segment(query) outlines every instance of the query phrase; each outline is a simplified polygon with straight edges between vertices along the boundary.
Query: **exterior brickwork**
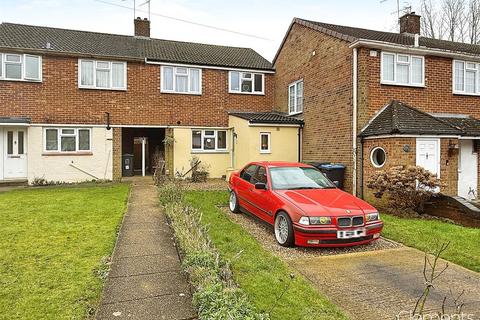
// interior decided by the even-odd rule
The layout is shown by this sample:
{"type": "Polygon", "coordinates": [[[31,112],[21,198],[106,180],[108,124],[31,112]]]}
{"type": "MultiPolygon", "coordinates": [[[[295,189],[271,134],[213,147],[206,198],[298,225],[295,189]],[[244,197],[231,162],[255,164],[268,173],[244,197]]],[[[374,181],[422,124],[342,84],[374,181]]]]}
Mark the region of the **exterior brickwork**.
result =
{"type": "Polygon", "coordinates": [[[276,72],[275,79],[275,105],[278,110],[288,113],[288,85],[300,79],[304,80],[304,112],[300,116],[304,118],[305,124],[303,132],[302,157],[304,162],[313,161],[339,162],[347,165],[345,186],[348,191],[352,191],[352,66],[352,52],[346,41],[340,40],[297,24],[294,24],[275,63],[276,72]]]}
{"type": "Polygon", "coordinates": [[[113,181],[120,181],[122,177],[122,128],[113,128],[113,150],[112,154],[113,176],[113,181]]]}
{"type": "Polygon", "coordinates": [[[105,112],[109,112],[112,125],[167,125],[197,126],[228,126],[228,111],[271,111],[273,104],[273,74],[265,74],[265,95],[232,94],[228,93],[228,70],[202,69],[202,95],[160,93],[160,65],[147,65],[142,62],[128,62],[127,71],[127,91],[84,89],[78,89],[78,59],[73,57],[43,56],[43,83],[0,81],[0,116],[24,116],[31,117],[34,123],[101,124],[105,124],[105,112]]]}

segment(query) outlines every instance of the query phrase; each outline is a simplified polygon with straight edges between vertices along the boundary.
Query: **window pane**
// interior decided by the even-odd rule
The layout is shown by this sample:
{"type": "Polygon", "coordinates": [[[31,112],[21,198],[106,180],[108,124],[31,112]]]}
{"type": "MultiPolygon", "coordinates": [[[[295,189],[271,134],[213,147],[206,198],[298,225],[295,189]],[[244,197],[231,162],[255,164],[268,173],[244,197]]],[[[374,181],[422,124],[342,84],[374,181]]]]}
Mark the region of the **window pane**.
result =
{"type": "Polygon", "coordinates": [[[457,61],[456,63],[455,61],[455,90],[462,91],[464,91],[464,69],[465,65],[464,62],[457,61]]]}
{"type": "Polygon", "coordinates": [[[218,142],[217,140],[218,148],[219,149],[226,149],[226,135],[227,137],[226,131],[219,131],[217,132],[217,136],[218,142]]]}
{"type": "Polygon", "coordinates": [[[466,70],[465,79],[465,91],[468,93],[475,93],[476,91],[476,71],[474,71],[466,70]]]}
{"type": "Polygon", "coordinates": [[[176,86],[176,92],[187,92],[188,90],[188,77],[186,76],[181,75],[177,75],[175,76],[176,86]]]}
{"type": "Polygon", "coordinates": [[[190,91],[193,92],[200,92],[200,74],[199,69],[190,69],[190,91]]]}
{"type": "Polygon", "coordinates": [[[3,56],[0,52],[0,78],[3,77],[3,65],[2,60],[3,56]]]}
{"type": "Polygon", "coordinates": [[[254,79],[255,83],[254,84],[254,88],[255,92],[262,92],[263,90],[263,75],[259,74],[255,74],[254,79]]]}
{"type": "Polygon", "coordinates": [[[8,62],[16,62],[20,63],[21,61],[21,57],[20,55],[12,54],[6,54],[6,59],[4,59],[8,62]]]}
{"type": "Polygon", "coordinates": [[[110,72],[107,70],[97,69],[96,72],[96,86],[100,88],[109,88],[110,86],[110,72]]]}
{"type": "Polygon", "coordinates": [[[61,139],[61,151],[75,151],[76,149],[76,145],[75,147],[76,140],[74,136],[62,136],[61,139]]]}
{"type": "Polygon", "coordinates": [[[230,90],[233,91],[240,91],[240,77],[239,72],[231,72],[230,75],[230,90]]]}
{"type": "Polygon", "coordinates": [[[109,69],[109,62],[97,62],[97,68],[102,69],[109,69]]]}
{"type": "Polygon", "coordinates": [[[241,91],[244,92],[252,92],[252,80],[242,80],[241,91]]]}
{"type": "Polygon", "coordinates": [[[382,65],[383,71],[382,77],[384,81],[394,81],[394,55],[388,54],[384,54],[383,57],[382,65]]]}
{"type": "Polygon", "coordinates": [[[57,151],[58,149],[58,133],[57,129],[47,129],[46,132],[46,150],[51,151],[57,151]]]}
{"type": "Polygon", "coordinates": [[[25,61],[25,77],[31,79],[40,79],[39,68],[40,59],[36,56],[26,56],[25,61]]]}
{"type": "Polygon", "coordinates": [[[293,85],[289,87],[289,112],[291,113],[295,112],[295,86],[293,85]]]}
{"type": "Polygon", "coordinates": [[[173,90],[173,68],[171,67],[164,67],[163,70],[163,78],[164,76],[163,83],[163,88],[166,90],[173,90]]]}
{"type": "Polygon", "coordinates": [[[192,131],[192,149],[201,149],[201,131],[192,131]]]}
{"type": "Polygon", "coordinates": [[[412,60],[412,82],[415,83],[423,83],[423,61],[421,58],[417,58],[413,57],[412,60]]]}
{"type": "Polygon", "coordinates": [[[409,56],[403,55],[398,55],[397,57],[397,61],[400,62],[407,62],[408,64],[409,60],[409,56]]]}
{"type": "Polygon", "coordinates": [[[67,135],[67,134],[71,135],[75,133],[74,129],[62,129],[61,133],[67,135]]]}
{"type": "Polygon", "coordinates": [[[250,73],[243,73],[242,76],[244,78],[251,79],[252,78],[252,74],[250,73]]]}
{"type": "Polygon", "coordinates": [[[408,84],[409,82],[409,65],[407,65],[397,64],[397,82],[399,83],[403,83],[408,84]]]}
{"type": "Polygon", "coordinates": [[[204,140],[204,150],[214,150],[215,148],[215,138],[211,136],[207,136],[205,133],[204,140]]]}
{"type": "Polygon", "coordinates": [[[80,64],[81,72],[81,85],[86,86],[93,86],[94,84],[94,74],[93,61],[81,61],[81,66],[80,64]]]}
{"type": "Polygon", "coordinates": [[[124,88],[125,86],[125,64],[121,63],[112,63],[112,87],[119,88],[124,88]]]}
{"type": "Polygon", "coordinates": [[[14,64],[6,63],[5,66],[5,77],[11,79],[21,79],[22,77],[22,69],[21,64],[14,64]]]}
{"type": "Polygon", "coordinates": [[[13,131],[8,131],[7,134],[7,153],[8,155],[12,155],[13,153],[13,131]]]}
{"type": "Polygon", "coordinates": [[[296,111],[298,112],[302,112],[303,110],[303,81],[296,83],[296,100],[297,98],[296,105],[296,111]]]}
{"type": "Polygon", "coordinates": [[[176,68],[176,73],[179,74],[186,74],[184,75],[188,74],[188,69],[186,68],[176,68]]]}
{"type": "Polygon", "coordinates": [[[79,146],[79,150],[90,150],[90,130],[80,129],[78,131],[79,146]]]}
{"type": "Polygon", "coordinates": [[[261,150],[264,151],[268,151],[269,149],[269,135],[267,134],[261,134],[261,150]]]}
{"type": "Polygon", "coordinates": [[[18,148],[17,152],[19,155],[23,155],[24,153],[24,132],[22,131],[18,131],[18,148]]]}

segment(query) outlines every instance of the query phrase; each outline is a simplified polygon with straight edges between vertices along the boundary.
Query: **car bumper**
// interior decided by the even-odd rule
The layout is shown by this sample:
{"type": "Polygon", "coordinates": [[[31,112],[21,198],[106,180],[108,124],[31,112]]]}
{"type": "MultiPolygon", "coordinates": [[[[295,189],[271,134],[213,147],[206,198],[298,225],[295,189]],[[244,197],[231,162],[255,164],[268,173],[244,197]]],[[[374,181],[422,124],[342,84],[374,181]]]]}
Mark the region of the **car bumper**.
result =
{"type": "Polygon", "coordinates": [[[378,239],[383,228],[383,222],[377,222],[363,226],[346,228],[333,228],[307,227],[296,224],[294,224],[294,229],[295,245],[307,247],[345,247],[366,244],[378,239]],[[342,230],[352,230],[365,227],[366,231],[365,236],[357,238],[345,239],[339,239],[337,236],[337,231],[342,230]]]}

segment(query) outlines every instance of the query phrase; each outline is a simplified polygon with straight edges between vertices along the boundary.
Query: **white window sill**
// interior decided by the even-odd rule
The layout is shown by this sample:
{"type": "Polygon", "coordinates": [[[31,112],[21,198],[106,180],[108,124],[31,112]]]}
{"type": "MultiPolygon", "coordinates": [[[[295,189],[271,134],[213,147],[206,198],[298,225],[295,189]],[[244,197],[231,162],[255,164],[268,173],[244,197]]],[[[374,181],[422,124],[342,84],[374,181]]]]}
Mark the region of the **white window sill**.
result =
{"type": "Polygon", "coordinates": [[[103,88],[95,87],[80,86],[77,88],[81,89],[94,90],[113,91],[127,91],[127,88],[103,88]]]}
{"type": "Polygon", "coordinates": [[[94,154],[90,151],[69,152],[57,152],[53,151],[53,152],[48,151],[42,153],[42,156],[90,156],[94,154]]]}
{"type": "Polygon", "coordinates": [[[289,113],[288,115],[291,116],[301,114],[304,112],[302,111],[298,112],[289,113]]]}
{"type": "Polygon", "coordinates": [[[271,154],[271,151],[260,151],[260,154],[271,154]]]}
{"type": "Polygon", "coordinates": [[[232,91],[230,89],[228,93],[232,94],[236,94],[251,95],[265,95],[265,93],[263,92],[248,92],[232,91]]]}
{"type": "Polygon", "coordinates": [[[159,92],[167,94],[175,94],[186,95],[190,95],[201,96],[202,94],[202,92],[182,92],[170,91],[166,91],[162,90],[159,92]]]}
{"type": "Polygon", "coordinates": [[[42,83],[42,80],[26,79],[14,79],[4,78],[0,78],[0,81],[4,81],[21,82],[27,82],[38,83],[42,83]]]}
{"type": "Polygon", "coordinates": [[[191,153],[194,154],[227,154],[230,152],[227,150],[191,150],[191,153]]]}
{"type": "Polygon", "coordinates": [[[387,82],[381,81],[380,84],[382,85],[395,86],[406,87],[421,88],[425,88],[427,87],[423,84],[407,84],[397,83],[387,82]]]}
{"type": "Polygon", "coordinates": [[[480,93],[471,93],[463,92],[453,91],[453,94],[456,95],[472,96],[480,96],[480,93]]]}

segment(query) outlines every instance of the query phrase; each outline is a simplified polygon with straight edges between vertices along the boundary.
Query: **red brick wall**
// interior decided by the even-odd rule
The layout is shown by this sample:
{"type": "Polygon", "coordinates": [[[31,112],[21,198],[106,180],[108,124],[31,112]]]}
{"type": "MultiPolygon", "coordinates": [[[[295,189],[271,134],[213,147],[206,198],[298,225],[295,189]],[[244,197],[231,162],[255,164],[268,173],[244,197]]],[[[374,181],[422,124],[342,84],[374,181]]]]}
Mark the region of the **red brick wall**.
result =
{"type": "Polygon", "coordinates": [[[244,111],[271,111],[273,104],[273,74],[265,75],[265,95],[228,94],[228,71],[222,70],[202,69],[202,96],[160,93],[160,65],[148,65],[138,62],[128,62],[127,77],[128,91],[121,91],[78,89],[77,65],[79,59],[70,57],[43,56],[43,83],[0,81],[0,116],[28,116],[36,123],[105,124],[104,113],[110,111],[112,124],[135,125],[179,125],[218,126],[226,126],[228,122],[227,110],[244,111]]]}
{"type": "Polygon", "coordinates": [[[296,23],[292,28],[278,57],[275,64],[276,71],[275,78],[275,105],[278,110],[288,113],[288,85],[296,80],[303,79],[304,83],[304,111],[302,116],[306,122],[303,132],[303,161],[327,161],[343,163],[347,165],[345,186],[351,192],[352,185],[352,49],[348,48],[348,43],[312,30],[296,23]]]}

